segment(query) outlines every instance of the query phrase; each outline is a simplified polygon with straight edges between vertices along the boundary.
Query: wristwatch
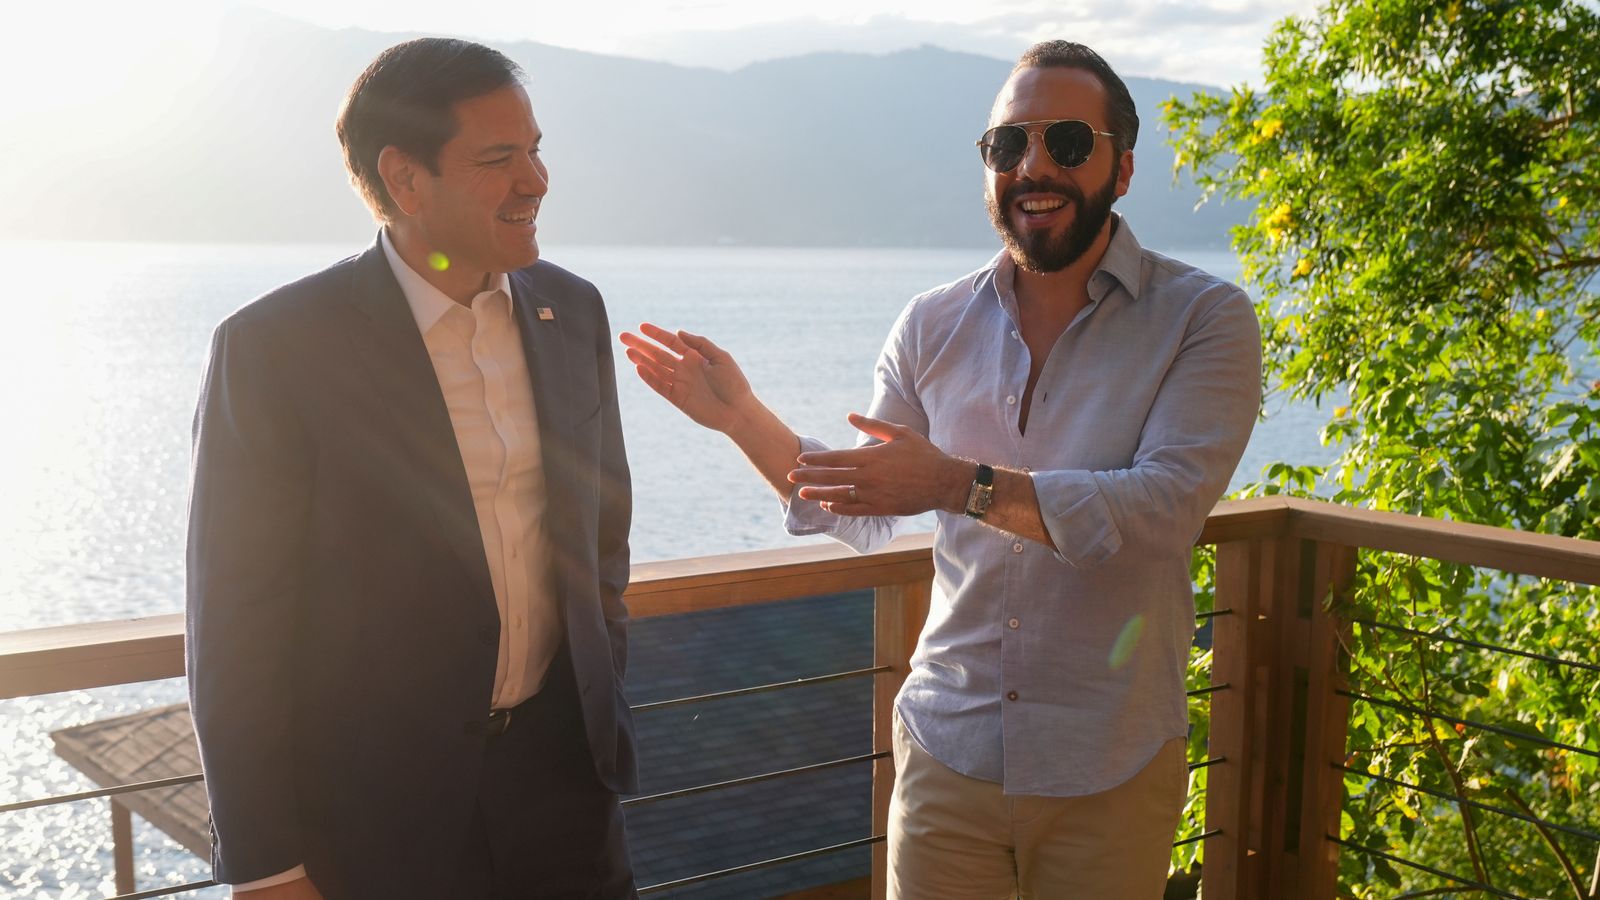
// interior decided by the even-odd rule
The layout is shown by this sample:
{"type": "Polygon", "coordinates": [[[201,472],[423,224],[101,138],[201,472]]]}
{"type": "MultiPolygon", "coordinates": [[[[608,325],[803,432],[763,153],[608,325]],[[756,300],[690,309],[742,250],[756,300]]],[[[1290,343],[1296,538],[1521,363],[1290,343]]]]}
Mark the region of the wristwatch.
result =
{"type": "Polygon", "coordinates": [[[994,469],[989,465],[978,463],[976,474],[968,495],[965,512],[968,517],[982,520],[992,502],[993,492],[994,469]]]}

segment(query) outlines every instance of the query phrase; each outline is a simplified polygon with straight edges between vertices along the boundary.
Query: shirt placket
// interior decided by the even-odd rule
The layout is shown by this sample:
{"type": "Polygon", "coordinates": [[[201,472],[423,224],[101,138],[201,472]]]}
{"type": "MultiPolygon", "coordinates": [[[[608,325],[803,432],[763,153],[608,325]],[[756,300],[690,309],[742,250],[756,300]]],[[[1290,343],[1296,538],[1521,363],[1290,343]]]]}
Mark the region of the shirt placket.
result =
{"type": "Polygon", "coordinates": [[[506,311],[493,294],[481,294],[472,304],[474,323],[473,355],[483,380],[486,411],[500,450],[493,510],[498,539],[497,544],[505,585],[502,625],[506,672],[502,692],[508,697],[516,694],[526,675],[527,654],[517,651],[526,644],[527,614],[521,599],[526,595],[525,579],[520,566],[521,551],[516,504],[509,478],[518,437],[515,421],[511,415],[505,366],[506,311]]]}
{"type": "MultiPolygon", "coordinates": [[[[1026,609],[1025,566],[1028,547],[1021,538],[1007,533],[995,532],[988,535],[1000,559],[996,561],[1001,576],[996,583],[1000,593],[997,606],[1000,653],[1000,665],[998,686],[1002,737],[1002,783],[1011,781],[1016,767],[1021,761],[1011,751],[1018,743],[1011,735],[1026,732],[1022,703],[1028,699],[1024,675],[1026,659],[1025,638],[1029,622],[1026,609]]],[[[1011,311],[1003,306],[1005,334],[998,392],[1002,420],[1005,424],[1007,457],[997,462],[1013,469],[1020,467],[1024,437],[1018,427],[1032,359],[1011,311]]]]}

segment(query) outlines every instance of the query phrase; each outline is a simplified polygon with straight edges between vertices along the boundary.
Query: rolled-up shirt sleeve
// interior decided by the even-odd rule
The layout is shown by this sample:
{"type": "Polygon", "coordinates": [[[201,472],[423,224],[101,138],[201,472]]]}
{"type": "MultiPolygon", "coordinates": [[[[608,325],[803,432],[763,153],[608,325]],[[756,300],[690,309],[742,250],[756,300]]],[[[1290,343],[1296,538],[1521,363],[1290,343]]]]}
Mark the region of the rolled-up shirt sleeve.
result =
{"type": "Polygon", "coordinates": [[[1061,561],[1077,567],[1095,567],[1123,551],[1156,552],[1179,550],[1192,545],[1212,508],[1222,496],[1248,440],[1261,400],[1259,326],[1247,295],[1229,285],[1218,300],[1195,316],[1160,386],[1146,420],[1131,467],[1111,470],[1050,470],[1031,473],[1041,514],[1061,561]]]}

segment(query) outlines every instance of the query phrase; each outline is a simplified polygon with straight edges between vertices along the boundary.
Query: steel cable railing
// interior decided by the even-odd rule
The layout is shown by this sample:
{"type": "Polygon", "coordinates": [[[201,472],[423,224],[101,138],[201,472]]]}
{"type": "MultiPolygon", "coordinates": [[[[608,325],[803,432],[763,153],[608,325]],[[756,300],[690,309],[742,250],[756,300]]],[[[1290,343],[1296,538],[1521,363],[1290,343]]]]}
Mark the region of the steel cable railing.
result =
{"type": "Polygon", "coordinates": [[[195,773],[185,775],[113,786],[75,793],[15,802],[6,804],[0,804],[0,813],[4,813],[52,805],[182,785],[202,781],[204,774],[195,773]]]}
{"type": "Polygon", "coordinates": [[[1324,835],[1326,839],[1341,846],[1377,857],[1445,879],[1470,889],[1510,900],[1537,900],[1502,890],[1487,884],[1443,871],[1425,864],[1399,857],[1378,849],[1369,847],[1329,835],[1324,835]]]}
{"type": "MultiPolygon", "coordinates": [[[[887,751],[875,752],[622,800],[622,806],[643,805],[723,790],[865,762],[871,762],[891,756],[887,751]]],[[[755,695],[892,672],[892,666],[884,665],[698,695],[631,705],[633,712],[646,712],[692,704],[755,695]]],[[[640,888],[641,895],[758,870],[883,841],[883,834],[732,867],[640,888]]],[[[0,805],[0,813],[177,786],[203,781],[203,774],[193,774],[121,785],[0,805]]],[[[118,895],[108,900],[143,900],[216,886],[216,881],[200,881],[118,895]]],[[[1230,685],[1222,682],[1187,691],[1186,697],[1195,698],[1230,689],[1230,685]]],[[[1174,848],[1219,835],[1222,831],[1214,829],[1174,842],[1174,848]]],[[[1218,757],[1187,764],[1190,772],[1223,763],[1225,758],[1218,757]]],[[[1233,614],[1231,608],[1198,613],[1195,618],[1202,620],[1233,614]]]]}
{"type": "Polygon", "coordinates": [[[1389,777],[1373,771],[1356,768],[1340,764],[1332,767],[1351,774],[1373,779],[1391,785],[1455,803],[1464,803],[1478,809],[1559,831],[1600,844],[1600,834],[1529,815],[1516,810],[1496,806],[1445,791],[1428,788],[1389,777]]]}
{"type": "Polygon", "coordinates": [[[1562,666],[1600,673],[1600,664],[1568,659],[1546,654],[1541,654],[1457,637],[1440,632],[1427,632],[1396,624],[1381,622],[1363,617],[1350,617],[1349,621],[1377,629],[1398,632],[1421,638],[1489,651],[1499,654],[1515,656],[1562,666]]]}
{"type": "Polygon", "coordinates": [[[885,841],[885,835],[875,835],[869,837],[756,862],[750,863],[639,888],[638,892],[641,896],[733,875],[745,873],[812,858],[857,847],[866,846],[885,841]]]}
{"type": "Polygon", "coordinates": [[[806,677],[743,688],[667,700],[649,702],[629,706],[633,712],[644,712],[715,700],[754,695],[889,672],[893,668],[886,665],[819,676],[806,677]]]}
{"type": "Polygon", "coordinates": [[[1539,735],[1482,722],[1461,718],[1399,702],[1370,696],[1357,692],[1340,689],[1333,692],[1340,696],[1416,715],[1440,720],[1455,725],[1482,730],[1552,749],[1560,749],[1600,760],[1600,751],[1590,749],[1553,740],[1539,735]]]}
{"type": "Polygon", "coordinates": [[[207,880],[151,889],[116,895],[106,900],[143,900],[156,897],[166,896],[219,886],[219,882],[207,880]]]}

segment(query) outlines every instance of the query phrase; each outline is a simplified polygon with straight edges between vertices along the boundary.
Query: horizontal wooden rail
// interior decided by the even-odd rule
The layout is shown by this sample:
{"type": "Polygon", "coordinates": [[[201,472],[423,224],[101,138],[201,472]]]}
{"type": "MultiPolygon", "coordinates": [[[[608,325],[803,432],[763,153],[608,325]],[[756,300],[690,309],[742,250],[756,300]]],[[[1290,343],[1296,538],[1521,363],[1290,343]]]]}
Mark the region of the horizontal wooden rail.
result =
{"type": "Polygon", "coordinates": [[[184,615],[173,614],[137,619],[78,624],[4,633],[0,633],[0,700],[28,696],[184,676],[184,615]]]}
{"type": "Polygon", "coordinates": [[[637,564],[633,568],[625,598],[632,617],[643,618],[908,583],[932,578],[932,534],[902,536],[884,549],[862,555],[834,542],[822,544],[637,564]]]}
{"type": "Polygon", "coordinates": [[[1600,586],[1600,542],[1569,538],[1476,524],[1441,520],[1390,512],[1382,512],[1296,498],[1280,498],[1289,513],[1288,531],[1290,536],[1353,547],[1392,552],[1500,570],[1504,572],[1600,586]]]}
{"type": "MultiPolygon", "coordinates": [[[[1209,545],[1252,538],[1291,537],[1416,555],[1587,584],[1600,584],[1600,545],[1587,541],[1347,507],[1281,496],[1222,502],[1207,520],[1197,542],[1209,545]]],[[[918,581],[932,576],[931,535],[910,535],[872,554],[858,554],[833,543],[636,564],[626,598],[632,615],[639,618],[719,608],[918,581]]],[[[138,619],[69,625],[0,634],[0,699],[183,676],[183,616],[175,614],[138,619]]]]}
{"type": "MultiPolygon", "coordinates": [[[[933,577],[930,533],[903,536],[882,550],[862,555],[834,543],[635,564],[625,599],[633,618],[646,618],[921,581],[933,577]]],[[[184,616],[176,614],[138,619],[100,622],[0,633],[0,700],[184,676],[184,616]]]]}

